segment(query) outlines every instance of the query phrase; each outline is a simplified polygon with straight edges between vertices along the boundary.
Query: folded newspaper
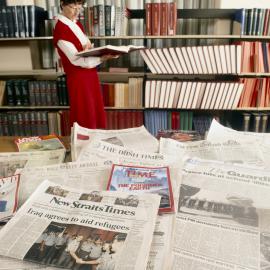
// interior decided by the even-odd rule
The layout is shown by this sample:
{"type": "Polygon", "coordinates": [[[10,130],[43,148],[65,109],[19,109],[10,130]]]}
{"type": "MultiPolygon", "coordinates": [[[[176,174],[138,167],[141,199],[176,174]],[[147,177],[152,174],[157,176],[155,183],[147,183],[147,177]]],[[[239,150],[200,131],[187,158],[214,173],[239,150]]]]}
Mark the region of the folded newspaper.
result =
{"type": "Polygon", "coordinates": [[[177,156],[180,164],[184,159],[184,157],[195,157],[203,159],[218,160],[227,162],[232,163],[245,163],[253,166],[257,166],[266,167],[267,163],[264,156],[259,144],[255,142],[250,139],[245,141],[236,139],[222,140],[224,138],[220,137],[218,141],[211,141],[205,140],[190,142],[182,142],[176,141],[172,139],[160,138],[160,153],[173,156],[177,156]]]}
{"type": "Polygon", "coordinates": [[[64,186],[57,185],[52,182],[44,181],[10,221],[0,232],[0,255],[47,265],[71,269],[76,269],[93,265],[98,269],[113,269],[117,270],[132,269],[146,269],[148,257],[152,240],[160,199],[159,195],[149,194],[142,194],[135,196],[126,193],[118,192],[81,190],[68,188],[64,186]]]}
{"type": "Polygon", "coordinates": [[[84,146],[92,140],[102,140],[109,143],[130,148],[131,149],[145,151],[154,152],[158,152],[158,140],[153,136],[149,132],[144,126],[133,128],[113,130],[88,129],[80,126],[76,123],[74,123],[72,130],[71,138],[72,156],[73,161],[77,160],[81,150],[84,146]]]}
{"type": "Polygon", "coordinates": [[[53,151],[46,151],[24,152],[14,152],[0,153],[0,177],[6,177],[14,175],[17,170],[22,169],[26,167],[34,167],[47,165],[58,164],[63,162],[65,157],[65,153],[66,153],[65,149],[58,149],[53,151]]]}

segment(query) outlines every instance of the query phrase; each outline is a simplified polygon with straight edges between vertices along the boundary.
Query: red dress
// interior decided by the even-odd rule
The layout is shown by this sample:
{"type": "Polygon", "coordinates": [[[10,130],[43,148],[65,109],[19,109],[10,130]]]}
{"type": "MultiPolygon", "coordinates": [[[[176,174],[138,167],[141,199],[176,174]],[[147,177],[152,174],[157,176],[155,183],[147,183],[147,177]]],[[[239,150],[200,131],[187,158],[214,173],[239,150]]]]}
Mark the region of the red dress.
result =
{"type": "MultiPolygon", "coordinates": [[[[75,46],[78,51],[84,50],[80,41],[70,28],[69,26],[58,20],[54,30],[54,45],[57,49],[62,61],[63,67],[66,74],[70,106],[70,121],[71,127],[75,121],[81,126],[92,129],[101,128],[106,128],[106,117],[104,107],[99,80],[96,68],[85,68],[73,65],[57,45],[58,41],[62,40],[70,42],[75,46]]],[[[77,24],[82,30],[84,33],[83,27],[79,21],[77,24]]]]}

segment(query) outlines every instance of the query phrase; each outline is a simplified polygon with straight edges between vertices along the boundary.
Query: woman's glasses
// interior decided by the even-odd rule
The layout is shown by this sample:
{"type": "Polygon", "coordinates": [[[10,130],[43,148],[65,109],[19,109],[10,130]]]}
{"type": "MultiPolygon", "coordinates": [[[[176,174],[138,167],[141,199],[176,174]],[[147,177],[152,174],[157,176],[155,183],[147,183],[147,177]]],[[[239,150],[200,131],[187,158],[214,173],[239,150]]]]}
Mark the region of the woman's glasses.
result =
{"type": "Polygon", "coordinates": [[[78,11],[79,12],[83,10],[85,8],[81,5],[76,5],[78,6],[72,5],[67,5],[69,8],[75,11],[78,11]]]}

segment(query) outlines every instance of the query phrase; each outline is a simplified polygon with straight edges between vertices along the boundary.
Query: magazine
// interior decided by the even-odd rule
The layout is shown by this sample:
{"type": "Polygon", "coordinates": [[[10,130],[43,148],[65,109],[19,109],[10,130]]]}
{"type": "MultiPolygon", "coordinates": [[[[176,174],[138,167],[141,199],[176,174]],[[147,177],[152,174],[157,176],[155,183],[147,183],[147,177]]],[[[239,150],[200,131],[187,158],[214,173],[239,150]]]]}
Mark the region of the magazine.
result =
{"type": "Polygon", "coordinates": [[[196,131],[178,130],[159,130],[157,135],[157,139],[164,138],[170,138],[180,142],[193,141],[203,140],[204,139],[202,135],[196,131]]]}
{"type": "Polygon", "coordinates": [[[160,195],[161,199],[159,208],[159,212],[162,213],[166,212],[167,213],[174,212],[174,204],[169,169],[169,167],[143,167],[113,164],[113,165],[108,185],[106,190],[115,191],[122,191],[129,192],[133,194],[142,193],[151,193],[160,195]]]}
{"type": "Polygon", "coordinates": [[[68,269],[81,269],[80,266],[95,265],[95,269],[133,270],[146,269],[148,256],[150,250],[160,198],[157,194],[139,194],[135,196],[120,192],[81,190],[65,187],[48,181],[44,181],[10,221],[0,232],[0,254],[12,258],[68,269]],[[137,203],[130,206],[126,205],[129,200],[137,203]]]}
{"type": "Polygon", "coordinates": [[[20,180],[19,175],[15,175],[10,177],[0,178],[0,222],[6,222],[15,212],[17,210],[18,200],[19,178],[20,180]]]}
{"type": "Polygon", "coordinates": [[[93,56],[113,55],[119,55],[126,54],[133,51],[143,49],[146,47],[142,46],[136,46],[134,45],[120,46],[106,45],[104,46],[93,48],[79,52],[77,55],[78,56],[86,57],[93,56]]]}
{"type": "Polygon", "coordinates": [[[16,138],[15,143],[19,152],[28,151],[43,151],[48,150],[65,149],[65,147],[59,138],[55,135],[49,135],[45,136],[41,136],[25,137],[16,138]]]}

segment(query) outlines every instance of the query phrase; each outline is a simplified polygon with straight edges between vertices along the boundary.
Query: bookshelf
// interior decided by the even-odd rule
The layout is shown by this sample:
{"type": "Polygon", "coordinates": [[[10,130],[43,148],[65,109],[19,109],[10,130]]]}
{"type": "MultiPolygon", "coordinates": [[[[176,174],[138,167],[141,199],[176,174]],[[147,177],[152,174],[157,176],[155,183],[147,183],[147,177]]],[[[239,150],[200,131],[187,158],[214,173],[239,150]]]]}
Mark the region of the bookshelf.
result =
{"type": "MultiPolygon", "coordinates": [[[[131,77],[143,78],[145,80],[174,80],[181,81],[185,80],[198,81],[235,81],[246,78],[270,78],[270,73],[247,73],[247,72],[235,75],[229,74],[157,74],[149,73],[145,66],[135,72],[131,71],[125,73],[115,72],[109,72],[102,70],[99,73],[100,82],[113,83],[121,82],[126,84],[131,77]]],[[[147,35],[110,36],[88,36],[93,41],[99,43],[120,41],[121,42],[126,42],[140,40],[147,46],[151,46],[155,40],[169,40],[173,41],[186,40],[193,40],[197,41],[204,40],[233,42],[248,41],[253,41],[270,42],[270,36],[253,36],[236,34],[186,34],[164,35],[147,35]]],[[[218,18],[233,20],[236,9],[177,9],[177,19],[220,19],[218,18]]],[[[64,74],[54,69],[43,69],[38,65],[34,65],[32,70],[20,70],[0,71],[0,79],[29,78],[42,79],[46,78],[50,79],[54,79],[64,74]]],[[[52,36],[44,36],[40,37],[14,38],[0,38],[0,51],[2,45],[11,44],[24,44],[30,47],[32,52],[41,47],[40,44],[49,42],[52,43],[52,36]]],[[[66,110],[70,106],[0,106],[0,113],[2,111],[31,110],[45,110],[49,111],[66,110]]],[[[230,110],[186,109],[195,113],[206,113],[215,114],[215,112],[223,113],[227,112],[237,112],[248,111],[265,112],[270,111],[270,107],[243,107],[230,110]]],[[[107,106],[104,108],[108,111],[127,110],[135,110],[145,111],[158,110],[170,112],[175,109],[164,108],[160,109],[140,107],[113,107],[107,106]]],[[[132,9],[130,19],[141,19],[145,20],[146,13],[144,9],[132,9]]],[[[35,58],[37,55],[32,53],[30,57],[35,58]]],[[[175,110],[181,112],[182,109],[175,110]]]]}

